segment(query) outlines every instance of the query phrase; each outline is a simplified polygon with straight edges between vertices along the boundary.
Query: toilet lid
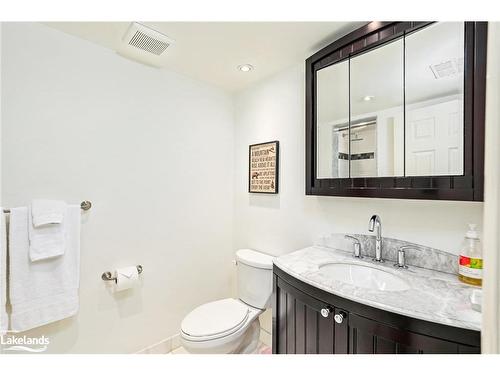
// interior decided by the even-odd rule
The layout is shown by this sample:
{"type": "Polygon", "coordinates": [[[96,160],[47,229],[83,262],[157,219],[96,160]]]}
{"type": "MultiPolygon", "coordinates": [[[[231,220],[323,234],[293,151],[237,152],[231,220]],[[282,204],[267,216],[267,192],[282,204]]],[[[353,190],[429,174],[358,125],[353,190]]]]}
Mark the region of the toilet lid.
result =
{"type": "Polygon", "coordinates": [[[219,337],[227,335],[237,330],[245,323],[248,318],[249,310],[245,304],[235,299],[230,298],[207,303],[196,308],[184,318],[181,324],[181,330],[186,334],[193,337],[204,338],[216,336],[219,337]]]}

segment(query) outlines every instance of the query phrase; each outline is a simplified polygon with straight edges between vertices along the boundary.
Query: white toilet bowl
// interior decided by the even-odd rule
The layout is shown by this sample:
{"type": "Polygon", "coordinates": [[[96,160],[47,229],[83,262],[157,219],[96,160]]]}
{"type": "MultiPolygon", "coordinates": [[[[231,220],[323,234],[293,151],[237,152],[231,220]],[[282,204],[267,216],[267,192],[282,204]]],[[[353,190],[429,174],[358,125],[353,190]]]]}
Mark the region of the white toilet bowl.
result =
{"type": "Polygon", "coordinates": [[[247,305],[241,301],[236,299],[225,299],[212,302],[201,306],[194,310],[183,320],[180,333],[182,346],[190,353],[201,354],[205,353],[214,354],[239,353],[251,353],[257,348],[259,341],[260,329],[260,325],[258,317],[264,310],[257,309],[247,305]]]}
{"type": "Polygon", "coordinates": [[[272,292],[272,275],[273,257],[262,253],[247,249],[237,251],[236,255],[237,261],[238,295],[239,299],[229,298],[207,303],[196,308],[186,316],[182,322],[180,336],[182,345],[188,352],[200,354],[251,353],[258,347],[260,331],[259,315],[263,313],[268,306],[272,292]]]}

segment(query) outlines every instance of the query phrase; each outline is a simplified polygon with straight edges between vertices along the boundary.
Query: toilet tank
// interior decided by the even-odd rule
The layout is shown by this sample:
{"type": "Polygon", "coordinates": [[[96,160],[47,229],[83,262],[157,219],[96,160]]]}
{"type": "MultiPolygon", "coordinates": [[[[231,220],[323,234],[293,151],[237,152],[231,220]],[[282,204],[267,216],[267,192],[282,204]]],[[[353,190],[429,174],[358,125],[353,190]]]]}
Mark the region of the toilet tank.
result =
{"type": "Polygon", "coordinates": [[[270,306],[271,298],[273,287],[272,277],[273,257],[263,253],[248,249],[241,249],[236,252],[237,270],[238,298],[247,304],[260,309],[264,309],[270,306]]]}

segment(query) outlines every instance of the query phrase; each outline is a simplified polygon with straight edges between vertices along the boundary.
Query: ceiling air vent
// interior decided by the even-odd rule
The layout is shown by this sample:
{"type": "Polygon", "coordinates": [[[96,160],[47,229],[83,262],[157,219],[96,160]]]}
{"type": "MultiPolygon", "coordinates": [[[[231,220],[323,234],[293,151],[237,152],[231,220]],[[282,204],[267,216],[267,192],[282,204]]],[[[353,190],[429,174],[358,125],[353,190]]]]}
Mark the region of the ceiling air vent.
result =
{"type": "Polygon", "coordinates": [[[122,40],[122,44],[117,52],[125,57],[127,57],[146,64],[158,67],[162,65],[162,57],[165,51],[173,42],[173,40],[161,33],[141,24],[133,22],[126,32],[122,40]]]}
{"type": "Polygon", "coordinates": [[[459,58],[457,59],[451,59],[437,64],[431,65],[429,67],[434,75],[435,79],[439,79],[459,74],[463,72],[463,58],[459,58]]]}

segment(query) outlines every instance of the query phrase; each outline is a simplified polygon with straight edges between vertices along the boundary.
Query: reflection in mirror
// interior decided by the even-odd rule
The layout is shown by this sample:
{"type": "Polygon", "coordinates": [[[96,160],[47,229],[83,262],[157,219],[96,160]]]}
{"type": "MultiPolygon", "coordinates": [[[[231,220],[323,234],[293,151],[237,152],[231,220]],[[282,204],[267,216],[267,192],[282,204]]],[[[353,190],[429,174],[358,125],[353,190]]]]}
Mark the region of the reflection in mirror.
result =
{"type": "Polygon", "coordinates": [[[317,133],[317,178],[349,178],[349,172],[348,156],[349,138],[348,130],[349,112],[349,64],[347,60],[327,67],[316,72],[317,92],[317,110],[316,115],[317,133]]]}
{"type": "Polygon", "coordinates": [[[404,120],[403,109],[404,95],[403,70],[404,46],[403,39],[399,39],[351,59],[350,67],[351,103],[351,136],[350,151],[351,157],[350,176],[354,178],[359,177],[371,177],[404,176],[404,120]]]}
{"type": "Polygon", "coordinates": [[[431,25],[406,37],[406,141],[406,176],[459,175],[464,173],[463,160],[463,144],[464,128],[463,124],[464,38],[464,23],[443,22],[431,25]]]}

